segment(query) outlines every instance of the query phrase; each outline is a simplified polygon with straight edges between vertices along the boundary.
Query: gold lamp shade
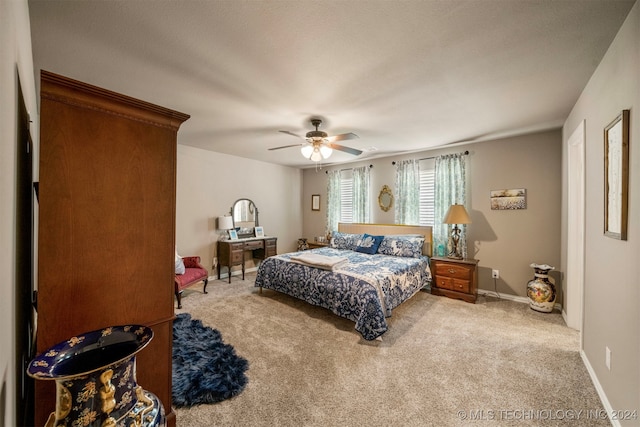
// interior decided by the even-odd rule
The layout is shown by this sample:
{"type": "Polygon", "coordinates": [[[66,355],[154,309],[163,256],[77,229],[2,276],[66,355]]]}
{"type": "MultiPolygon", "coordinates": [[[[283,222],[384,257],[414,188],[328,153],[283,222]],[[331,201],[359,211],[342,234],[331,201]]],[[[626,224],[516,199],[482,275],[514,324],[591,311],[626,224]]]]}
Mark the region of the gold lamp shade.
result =
{"type": "Polygon", "coordinates": [[[448,224],[469,224],[472,222],[464,206],[459,204],[451,205],[447,212],[443,221],[443,223],[448,224]]]}

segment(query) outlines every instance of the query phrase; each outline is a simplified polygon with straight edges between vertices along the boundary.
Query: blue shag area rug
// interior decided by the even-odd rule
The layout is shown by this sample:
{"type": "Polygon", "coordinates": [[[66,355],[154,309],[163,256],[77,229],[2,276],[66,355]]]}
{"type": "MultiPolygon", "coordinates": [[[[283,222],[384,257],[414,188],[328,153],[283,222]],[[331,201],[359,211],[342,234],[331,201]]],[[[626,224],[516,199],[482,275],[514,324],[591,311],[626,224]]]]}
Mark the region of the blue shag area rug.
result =
{"type": "Polygon", "coordinates": [[[237,355],[233,347],[223,342],[221,335],[217,330],[204,326],[200,320],[195,320],[187,313],[177,314],[173,327],[173,375],[172,398],[174,407],[186,407],[201,404],[215,403],[238,395],[244,388],[248,381],[245,372],[248,368],[249,364],[247,360],[237,355]]]}

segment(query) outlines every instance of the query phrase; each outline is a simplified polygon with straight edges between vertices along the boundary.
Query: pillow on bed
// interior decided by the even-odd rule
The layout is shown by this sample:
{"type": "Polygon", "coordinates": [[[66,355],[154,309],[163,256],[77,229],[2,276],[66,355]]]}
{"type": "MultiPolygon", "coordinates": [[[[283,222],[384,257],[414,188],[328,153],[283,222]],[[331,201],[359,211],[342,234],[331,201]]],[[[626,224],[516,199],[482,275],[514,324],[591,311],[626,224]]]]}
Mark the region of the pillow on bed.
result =
{"type": "Polygon", "coordinates": [[[184,263],[182,257],[178,255],[176,247],[175,254],[175,274],[180,275],[184,274],[185,272],[185,268],[184,263]]]}
{"type": "Polygon", "coordinates": [[[335,231],[332,235],[330,246],[332,248],[339,249],[352,250],[356,250],[361,239],[363,235],[361,234],[357,234],[343,233],[335,231]]]}
{"type": "Polygon", "coordinates": [[[384,237],[385,236],[373,236],[368,234],[364,234],[359,242],[357,247],[355,250],[358,252],[374,255],[377,252],[380,245],[384,237]]]}
{"type": "Polygon", "coordinates": [[[412,257],[417,258],[422,256],[422,249],[424,242],[424,236],[406,235],[408,236],[397,235],[399,236],[385,236],[378,249],[378,253],[388,255],[403,257],[412,257]]]}

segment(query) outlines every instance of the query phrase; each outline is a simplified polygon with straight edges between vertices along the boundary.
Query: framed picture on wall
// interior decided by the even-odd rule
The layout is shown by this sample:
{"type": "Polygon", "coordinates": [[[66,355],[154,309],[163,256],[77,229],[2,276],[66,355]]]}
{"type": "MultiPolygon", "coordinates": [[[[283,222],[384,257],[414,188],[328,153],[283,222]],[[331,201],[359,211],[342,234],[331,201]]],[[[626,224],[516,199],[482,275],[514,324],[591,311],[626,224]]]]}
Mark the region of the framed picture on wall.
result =
{"type": "Polygon", "coordinates": [[[320,195],[318,194],[314,194],[316,195],[312,195],[312,202],[311,207],[312,211],[319,211],[320,209],[320,195]]]}
{"type": "Polygon", "coordinates": [[[604,130],[604,165],[605,191],[604,234],[609,237],[621,240],[627,240],[628,187],[629,167],[629,110],[623,110],[604,130]]]}
{"type": "Polygon", "coordinates": [[[491,190],[490,195],[491,210],[513,210],[526,209],[526,189],[522,188],[515,189],[511,189],[491,190]]]}

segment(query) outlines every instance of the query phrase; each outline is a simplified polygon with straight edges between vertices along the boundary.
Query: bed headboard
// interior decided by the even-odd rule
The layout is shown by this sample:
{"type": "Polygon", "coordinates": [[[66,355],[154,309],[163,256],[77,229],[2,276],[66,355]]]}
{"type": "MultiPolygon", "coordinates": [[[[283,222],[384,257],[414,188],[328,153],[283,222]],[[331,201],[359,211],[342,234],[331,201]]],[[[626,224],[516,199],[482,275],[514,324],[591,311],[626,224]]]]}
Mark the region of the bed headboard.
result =
{"type": "Polygon", "coordinates": [[[426,226],[399,225],[391,224],[376,224],[354,223],[338,223],[338,231],[344,233],[361,234],[366,233],[372,235],[393,235],[414,234],[425,235],[425,240],[422,251],[423,255],[432,256],[432,226],[426,226]]]}

